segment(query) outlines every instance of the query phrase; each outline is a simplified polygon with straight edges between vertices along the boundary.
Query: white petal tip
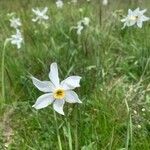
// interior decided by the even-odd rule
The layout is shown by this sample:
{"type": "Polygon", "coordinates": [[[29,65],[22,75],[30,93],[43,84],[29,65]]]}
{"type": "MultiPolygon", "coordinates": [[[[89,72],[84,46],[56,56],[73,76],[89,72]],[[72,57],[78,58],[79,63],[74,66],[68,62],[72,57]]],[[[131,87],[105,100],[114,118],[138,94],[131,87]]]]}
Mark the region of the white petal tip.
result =
{"type": "Polygon", "coordinates": [[[58,65],[56,64],[58,63],[54,62],[50,65],[52,66],[53,65],[58,65]]]}
{"type": "Polygon", "coordinates": [[[42,109],[40,108],[35,105],[31,106],[37,110],[42,109]]]}
{"type": "Polygon", "coordinates": [[[55,111],[61,115],[65,116],[64,112],[59,112],[55,111]]]}
{"type": "Polygon", "coordinates": [[[29,77],[32,79],[34,79],[34,77],[32,76],[29,77]]]}
{"type": "Polygon", "coordinates": [[[79,101],[77,102],[81,104],[82,102],[83,101],[79,101]]]}
{"type": "Polygon", "coordinates": [[[36,109],[35,105],[31,106],[36,109]]]}

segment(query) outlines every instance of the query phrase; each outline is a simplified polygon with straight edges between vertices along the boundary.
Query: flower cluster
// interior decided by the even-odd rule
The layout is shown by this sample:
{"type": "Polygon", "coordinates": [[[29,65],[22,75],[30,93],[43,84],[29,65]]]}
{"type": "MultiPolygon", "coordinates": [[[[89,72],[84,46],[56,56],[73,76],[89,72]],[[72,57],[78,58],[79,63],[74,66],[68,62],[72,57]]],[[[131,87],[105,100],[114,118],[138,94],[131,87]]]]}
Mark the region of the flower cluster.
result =
{"type": "MultiPolygon", "coordinates": [[[[33,106],[34,108],[39,109],[44,108],[53,103],[53,107],[55,111],[63,115],[64,115],[63,107],[65,103],[65,102],[72,103],[82,103],[78,97],[78,95],[72,90],[76,88],[76,87],[80,87],[80,83],[81,77],[79,76],[71,76],[67,78],[61,82],[60,81],[58,74],[58,70],[57,65],[56,63],[52,63],[50,67],[50,70],[49,75],[50,81],[41,81],[32,76],[31,78],[33,82],[33,84],[41,91],[46,93],[39,97],[33,106]]],[[[124,24],[123,28],[128,27],[135,25],[136,25],[140,28],[142,28],[143,22],[148,21],[150,17],[147,17],[143,14],[147,11],[145,10],[147,9],[141,10],[138,8],[133,11],[130,9],[128,10],[128,14],[125,18],[120,21],[124,23],[124,24]]],[[[10,26],[15,29],[16,33],[12,35],[7,40],[11,42],[11,44],[16,45],[19,50],[24,40],[20,29],[19,29],[22,25],[20,18],[17,18],[13,16],[10,20],[10,26]]],[[[33,22],[37,22],[39,24],[45,24],[45,22],[50,18],[47,14],[48,10],[48,7],[46,7],[42,9],[36,8],[37,9],[32,8],[32,12],[33,12],[35,16],[32,20],[33,22]]],[[[73,27],[76,31],[77,35],[81,35],[82,32],[84,28],[89,26],[90,22],[90,18],[86,17],[83,18],[83,19],[77,22],[77,26],[73,27]]],[[[62,0],[57,0],[56,3],[57,8],[62,8],[64,4],[62,0]]],[[[107,5],[108,4],[108,0],[103,0],[103,5],[107,5]]],[[[72,0],[72,2],[76,3],[78,1],[76,0],[72,0]]]]}
{"type": "Polygon", "coordinates": [[[16,45],[19,50],[21,47],[22,42],[23,44],[23,38],[20,30],[18,29],[17,28],[16,33],[17,34],[11,35],[11,37],[7,39],[7,40],[11,42],[11,44],[16,45]]]}
{"type": "Polygon", "coordinates": [[[16,45],[19,50],[21,47],[22,42],[23,44],[23,35],[22,37],[21,30],[18,28],[22,26],[22,24],[20,18],[17,18],[13,16],[10,20],[10,26],[16,30],[16,33],[12,35],[11,36],[11,37],[6,39],[6,40],[11,42],[11,44],[16,45]]]}

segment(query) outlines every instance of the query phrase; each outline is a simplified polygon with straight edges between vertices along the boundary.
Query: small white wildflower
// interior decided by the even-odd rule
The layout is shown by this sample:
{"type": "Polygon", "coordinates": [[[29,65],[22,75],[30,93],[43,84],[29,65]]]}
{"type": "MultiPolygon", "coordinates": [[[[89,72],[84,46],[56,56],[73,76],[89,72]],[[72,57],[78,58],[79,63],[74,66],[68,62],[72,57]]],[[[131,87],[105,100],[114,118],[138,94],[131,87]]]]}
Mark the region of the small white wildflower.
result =
{"type": "Polygon", "coordinates": [[[23,44],[23,38],[21,33],[20,30],[19,31],[17,28],[16,33],[15,35],[11,35],[11,37],[7,39],[7,40],[11,42],[11,44],[16,45],[19,50],[21,47],[22,42],[23,44]]]}
{"type": "Polygon", "coordinates": [[[132,112],[136,115],[137,115],[137,111],[135,110],[132,112]]]}
{"type": "Polygon", "coordinates": [[[20,19],[21,18],[17,18],[13,17],[10,19],[10,26],[16,29],[22,25],[20,19]]]}
{"type": "Polygon", "coordinates": [[[80,35],[81,35],[81,31],[82,31],[84,27],[83,28],[82,24],[78,24],[76,28],[77,28],[77,34],[80,35]]]}
{"type": "Polygon", "coordinates": [[[64,5],[62,0],[57,0],[56,3],[57,8],[62,8],[63,6],[64,5]]]}
{"type": "Polygon", "coordinates": [[[102,3],[104,6],[108,5],[108,0],[103,0],[102,3]]]}
{"type": "Polygon", "coordinates": [[[81,77],[79,76],[71,76],[67,78],[61,82],[60,81],[58,74],[58,72],[57,63],[52,63],[50,67],[50,71],[49,74],[50,81],[41,81],[35,78],[36,77],[31,77],[34,85],[41,91],[46,93],[39,97],[33,106],[34,108],[39,109],[44,108],[53,103],[53,107],[55,111],[63,115],[64,115],[63,107],[65,103],[65,102],[72,103],[82,103],[79,99],[77,94],[72,90],[76,88],[76,87],[80,87],[80,84],[79,84],[81,77]]]}
{"type": "Polygon", "coordinates": [[[146,12],[146,9],[140,11],[138,7],[137,10],[136,8],[133,12],[130,8],[128,11],[128,13],[127,17],[126,17],[120,21],[125,23],[124,24],[123,28],[125,28],[126,26],[130,27],[128,26],[132,26],[136,24],[138,24],[136,25],[140,28],[142,28],[143,22],[147,21],[150,19],[143,14],[146,12]]]}
{"type": "Polygon", "coordinates": [[[138,124],[137,126],[140,130],[142,127],[142,126],[138,124]]]}
{"type": "Polygon", "coordinates": [[[80,35],[81,35],[81,33],[84,28],[84,26],[89,26],[90,19],[88,17],[84,17],[83,19],[78,22],[77,21],[77,26],[75,27],[77,30],[77,34],[80,35]]]}
{"type": "Polygon", "coordinates": [[[79,12],[82,13],[83,13],[83,8],[79,8],[79,12]]]}
{"type": "Polygon", "coordinates": [[[144,108],[142,108],[142,112],[145,112],[147,110],[144,108]]]}
{"type": "Polygon", "coordinates": [[[88,26],[90,21],[91,20],[87,17],[84,17],[82,21],[85,26],[88,26]]]}
{"type": "Polygon", "coordinates": [[[49,18],[46,14],[48,10],[48,7],[46,7],[42,10],[41,10],[38,8],[34,9],[32,8],[33,13],[36,15],[36,18],[33,18],[32,21],[34,22],[38,22],[40,24],[44,22],[44,21],[49,19],[49,18]]]}
{"type": "Polygon", "coordinates": [[[72,3],[77,3],[77,0],[72,0],[72,3]]]}

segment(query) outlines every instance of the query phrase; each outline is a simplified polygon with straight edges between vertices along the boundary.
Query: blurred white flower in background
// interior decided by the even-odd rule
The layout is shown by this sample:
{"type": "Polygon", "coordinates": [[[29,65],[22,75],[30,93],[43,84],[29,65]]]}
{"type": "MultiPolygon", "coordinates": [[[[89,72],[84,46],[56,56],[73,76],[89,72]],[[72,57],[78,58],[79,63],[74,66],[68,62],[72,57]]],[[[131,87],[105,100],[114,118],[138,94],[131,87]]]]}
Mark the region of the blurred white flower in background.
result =
{"type": "Polygon", "coordinates": [[[142,112],[145,112],[147,110],[144,108],[142,108],[142,112]]]}
{"type": "Polygon", "coordinates": [[[82,31],[84,27],[83,28],[82,22],[79,21],[77,24],[76,30],[77,28],[77,34],[80,35],[81,35],[81,31],[82,31]]]}
{"type": "Polygon", "coordinates": [[[132,26],[136,24],[138,24],[136,25],[140,28],[142,28],[143,22],[150,20],[149,19],[149,17],[147,17],[143,14],[148,10],[145,9],[140,11],[139,8],[135,9],[133,12],[130,8],[128,11],[128,13],[127,17],[126,17],[120,21],[125,23],[124,24],[123,28],[125,28],[126,26],[130,27],[128,26],[132,26]]]}
{"type": "Polygon", "coordinates": [[[137,128],[141,129],[143,127],[139,124],[138,123],[137,128]]]}
{"type": "Polygon", "coordinates": [[[52,63],[50,67],[50,71],[49,74],[50,81],[41,81],[35,78],[36,77],[31,77],[32,80],[34,85],[41,91],[46,93],[39,97],[33,106],[34,108],[39,109],[44,108],[53,103],[53,107],[55,111],[63,115],[64,115],[63,107],[65,103],[65,102],[72,103],[82,103],[79,99],[77,94],[72,90],[76,88],[76,87],[80,87],[80,81],[81,77],[79,76],[71,76],[67,78],[61,82],[60,81],[58,74],[58,72],[57,63],[52,63]]]}
{"type": "Polygon", "coordinates": [[[104,6],[108,5],[108,0],[103,0],[102,3],[104,6]]]}
{"type": "Polygon", "coordinates": [[[21,47],[22,42],[23,44],[23,38],[21,33],[20,30],[19,31],[17,28],[16,33],[17,34],[11,35],[11,37],[6,40],[9,41],[10,41],[12,45],[16,45],[19,50],[21,47]]]}
{"type": "Polygon", "coordinates": [[[20,19],[21,18],[17,18],[13,17],[9,20],[10,22],[10,26],[16,29],[22,25],[20,19]]]}
{"type": "Polygon", "coordinates": [[[90,20],[88,17],[84,17],[83,19],[78,22],[77,21],[77,26],[73,28],[77,29],[77,34],[80,35],[81,35],[81,31],[85,28],[83,27],[89,26],[90,20]]]}
{"type": "Polygon", "coordinates": [[[62,8],[63,6],[64,5],[62,0],[57,0],[56,3],[57,8],[62,8]]]}
{"type": "Polygon", "coordinates": [[[48,7],[46,7],[42,10],[38,9],[40,8],[33,9],[32,7],[32,12],[37,16],[31,20],[34,22],[38,22],[39,24],[44,23],[44,21],[49,19],[49,18],[46,14],[48,10],[48,7]]]}
{"type": "Polygon", "coordinates": [[[77,3],[77,0],[73,0],[70,2],[74,3],[77,3]]]}
{"type": "Polygon", "coordinates": [[[84,17],[82,21],[82,22],[85,26],[89,26],[90,20],[88,17],[84,17]]]}

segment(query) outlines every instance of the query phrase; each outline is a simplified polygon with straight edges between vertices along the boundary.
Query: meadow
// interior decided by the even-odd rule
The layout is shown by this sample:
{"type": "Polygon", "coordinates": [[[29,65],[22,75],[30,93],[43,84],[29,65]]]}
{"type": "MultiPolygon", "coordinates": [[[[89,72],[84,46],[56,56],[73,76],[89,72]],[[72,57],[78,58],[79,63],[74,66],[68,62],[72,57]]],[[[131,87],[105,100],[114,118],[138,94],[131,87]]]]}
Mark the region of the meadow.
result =
{"type": "Polygon", "coordinates": [[[149,0],[113,0],[105,6],[101,5],[99,0],[90,0],[92,1],[79,0],[75,5],[68,0],[64,0],[64,4],[62,9],[57,8],[54,0],[0,0],[0,53],[1,66],[0,77],[0,141],[0,150],[102,150],[150,150],[150,21],[144,22],[142,29],[135,26],[127,27],[122,30],[123,24],[120,20],[127,15],[129,8],[134,10],[138,7],[141,9],[147,9],[146,16],[150,17],[150,4],[149,0]],[[65,103],[64,110],[65,114],[64,116],[54,111],[52,105],[42,109],[38,110],[32,107],[39,96],[43,94],[34,86],[30,77],[32,75],[41,80],[49,80],[48,77],[50,66],[53,62],[57,62],[59,71],[59,77],[62,80],[71,75],[78,75],[82,77],[80,87],[75,90],[83,104],[73,104],[65,103]],[[6,39],[10,37],[16,31],[10,25],[10,16],[14,12],[15,16],[20,18],[22,25],[20,28],[23,35],[24,42],[20,49],[10,43],[4,44],[6,39]],[[32,9],[37,7],[41,8],[48,7],[47,14],[49,18],[44,25],[31,21],[34,16],[32,9]],[[83,29],[81,35],[78,35],[74,27],[84,16],[90,19],[89,25],[83,29]]]}

